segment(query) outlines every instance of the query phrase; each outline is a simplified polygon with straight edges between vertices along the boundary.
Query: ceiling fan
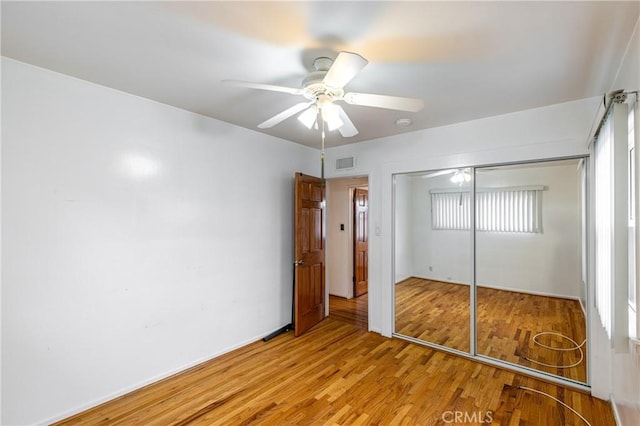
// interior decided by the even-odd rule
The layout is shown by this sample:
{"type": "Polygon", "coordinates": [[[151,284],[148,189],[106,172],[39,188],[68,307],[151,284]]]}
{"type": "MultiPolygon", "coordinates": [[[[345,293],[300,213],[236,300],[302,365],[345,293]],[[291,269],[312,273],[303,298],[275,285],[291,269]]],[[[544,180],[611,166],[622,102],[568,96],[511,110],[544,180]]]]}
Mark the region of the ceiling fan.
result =
{"type": "Polygon", "coordinates": [[[336,101],[343,101],[347,104],[413,112],[417,112],[423,108],[424,104],[421,99],[362,93],[349,92],[345,93],[344,88],[368,63],[366,59],[356,53],[341,51],[334,61],[327,57],[319,57],[314,60],[313,65],[315,70],[309,73],[302,82],[302,88],[294,88],[235,80],[223,80],[223,82],[249,88],[287,93],[304,96],[307,101],[296,104],[259,124],[258,127],[263,129],[270,128],[296,114],[301,113],[298,118],[307,128],[318,127],[318,118],[321,122],[322,127],[326,123],[328,129],[333,130],[337,129],[343,137],[352,137],[358,134],[358,130],[342,108],[336,101]]]}
{"type": "MultiPolygon", "coordinates": [[[[450,177],[451,182],[460,185],[465,184],[471,181],[471,175],[470,168],[462,168],[446,169],[433,172],[419,176],[423,179],[428,179],[449,174],[452,174],[451,179],[450,177]]],[[[484,167],[479,170],[482,171],[492,171],[498,169],[495,167],[484,167]]]]}
{"type": "Polygon", "coordinates": [[[469,171],[465,168],[457,168],[455,169],[449,169],[441,170],[434,172],[429,173],[419,176],[423,179],[427,179],[436,177],[449,174],[453,174],[456,178],[457,182],[457,176],[463,176],[463,181],[467,181],[471,180],[465,176],[470,176],[469,171]]]}

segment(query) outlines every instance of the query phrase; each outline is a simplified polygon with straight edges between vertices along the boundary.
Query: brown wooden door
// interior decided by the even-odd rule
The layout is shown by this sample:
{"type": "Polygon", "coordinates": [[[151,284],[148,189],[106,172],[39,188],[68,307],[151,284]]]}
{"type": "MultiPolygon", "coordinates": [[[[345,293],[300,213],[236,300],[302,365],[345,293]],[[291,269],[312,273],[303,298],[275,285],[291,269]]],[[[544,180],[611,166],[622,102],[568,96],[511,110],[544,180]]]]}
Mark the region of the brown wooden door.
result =
{"type": "Polygon", "coordinates": [[[294,330],[295,336],[299,336],[325,318],[325,286],[324,219],[324,186],[321,179],[296,172],[295,179],[295,254],[294,315],[294,330]]]}
{"type": "Polygon", "coordinates": [[[356,188],[354,191],[354,287],[354,296],[358,297],[368,292],[368,190],[356,188]]]}

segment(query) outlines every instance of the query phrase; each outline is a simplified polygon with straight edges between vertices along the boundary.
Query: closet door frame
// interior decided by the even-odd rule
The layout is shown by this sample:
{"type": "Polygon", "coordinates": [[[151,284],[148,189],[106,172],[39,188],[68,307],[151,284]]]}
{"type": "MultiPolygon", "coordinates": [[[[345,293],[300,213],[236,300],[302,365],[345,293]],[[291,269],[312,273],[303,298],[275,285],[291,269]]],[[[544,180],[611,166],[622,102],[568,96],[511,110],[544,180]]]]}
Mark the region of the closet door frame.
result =
{"type": "MultiPolygon", "coordinates": [[[[470,191],[471,202],[470,239],[471,246],[470,255],[471,274],[470,279],[470,351],[466,352],[401,334],[395,332],[395,286],[393,282],[392,299],[393,305],[391,310],[392,318],[392,336],[428,347],[450,353],[487,364],[582,391],[590,392],[591,364],[588,359],[591,353],[591,329],[590,324],[592,291],[591,278],[593,273],[592,264],[593,233],[591,231],[593,213],[591,176],[593,164],[591,154],[547,158],[490,164],[458,166],[459,169],[467,168],[471,170],[470,191]],[[586,200],[583,200],[583,206],[587,209],[584,213],[586,217],[586,258],[587,284],[585,325],[587,340],[587,374],[585,383],[566,378],[501,360],[477,353],[477,326],[476,321],[477,313],[476,304],[477,300],[476,233],[476,174],[477,169],[493,167],[522,165],[574,159],[583,159],[586,169],[584,175],[586,189],[586,200]]],[[[393,234],[391,240],[392,265],[391,266],[392,276],[395,276],[395,264],[396,252],[395,248],[396,198],[396,176],[421,172],[428,173],[435,170],[416,171],[396,173],[392,175],[393,190],[392,197],[392,207],[393,234]]]]}

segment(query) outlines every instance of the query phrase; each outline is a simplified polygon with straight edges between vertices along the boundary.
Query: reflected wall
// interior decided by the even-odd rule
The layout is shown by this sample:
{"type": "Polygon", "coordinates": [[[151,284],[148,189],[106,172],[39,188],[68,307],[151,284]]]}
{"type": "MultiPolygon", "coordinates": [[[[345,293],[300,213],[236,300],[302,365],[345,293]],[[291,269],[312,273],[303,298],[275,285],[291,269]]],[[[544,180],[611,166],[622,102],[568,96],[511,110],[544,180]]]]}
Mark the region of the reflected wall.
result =
{"type": "Polygon", "coordinates": [[[581,161],[574,159],[476,169],[476,247],[477,353],[487,356],[581,382],[586,382],[586,306],[582,267],[582,224],[581,161]]]}

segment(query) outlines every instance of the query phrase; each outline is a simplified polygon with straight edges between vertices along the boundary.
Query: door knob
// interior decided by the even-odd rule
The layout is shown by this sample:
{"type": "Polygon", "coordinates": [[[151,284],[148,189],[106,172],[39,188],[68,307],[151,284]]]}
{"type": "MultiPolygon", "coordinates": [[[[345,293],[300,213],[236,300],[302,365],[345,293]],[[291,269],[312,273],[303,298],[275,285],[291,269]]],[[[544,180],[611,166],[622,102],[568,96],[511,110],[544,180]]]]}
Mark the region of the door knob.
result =
{"type": "Polygon", "coordinates": [[[300,265],[304,264],[304,260],[300,259],[301,260],[294,261],[294,265],[300,265]]]}

